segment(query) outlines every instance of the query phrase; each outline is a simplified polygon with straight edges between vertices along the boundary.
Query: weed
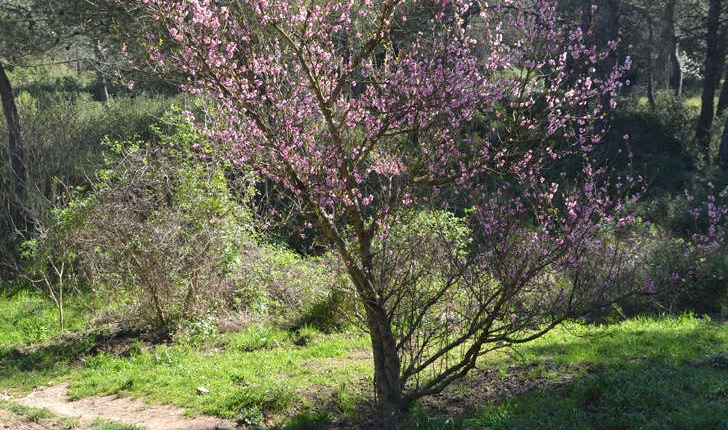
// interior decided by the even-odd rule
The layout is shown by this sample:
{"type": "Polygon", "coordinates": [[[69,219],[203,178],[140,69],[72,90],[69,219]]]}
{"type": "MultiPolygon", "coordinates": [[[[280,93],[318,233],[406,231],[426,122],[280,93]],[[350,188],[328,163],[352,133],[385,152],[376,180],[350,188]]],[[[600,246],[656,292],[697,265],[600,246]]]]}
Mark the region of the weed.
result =
{"type": "Polygon", "coordinates": [[[289,430],[313,430],[320,429],[323,425],[331,420],[331,416],[326,412],[316,412],[306,411],[288,418],[282,427],[278,426],[271,427],[272,429],[289,430]]]}
{"type": "Polygon", "coordinates": [[[39,408],[31,407],[19,404],[13,404],[10,408],[11,412],[20,415],[24,416],[26,420],[33,422],[38,422],[43,419],[49,419],[54,417],[53,413],[47,409],[43,408],[39,408]]]}
{"type": "Polygon", "coordinates": [[[182,345],[187,345],[197,347],[210,341],[218,337],[218,331],[213,317],[208,316],[207,318],[183,322],[179,323],[174,337],[176,342],[182,345]]]}
{"type": "Polygon", "coordinates": [[[91,430],[146,430],[146,427],[142,427],[134,425],[121,423],[113,421],[107,420],[96,419],[91,425],[91,430]]]}
{"type": "Polygon", "coordinates": [[[62,426],[68,429],[73,429],[79,427],[81,422],[79,417],[62,417],[57,420],[57,423],[62,426]]]}
{"type": "Polygon", "coordinates": [[[287,342],[290,336],[287,332],[267,326],[261,325],[253,325],[246,328],[234,338],[230,345],[231,346],[245,352],[250,352],[263,349],[267,349],[279,347],[283,344],[287,342]]]}

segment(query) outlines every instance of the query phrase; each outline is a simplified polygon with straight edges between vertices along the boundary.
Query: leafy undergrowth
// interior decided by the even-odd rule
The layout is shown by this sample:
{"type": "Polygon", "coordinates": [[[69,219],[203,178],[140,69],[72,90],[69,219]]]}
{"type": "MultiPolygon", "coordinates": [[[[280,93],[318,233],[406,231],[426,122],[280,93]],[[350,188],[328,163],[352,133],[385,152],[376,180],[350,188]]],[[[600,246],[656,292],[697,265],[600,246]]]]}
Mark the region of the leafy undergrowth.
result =
{"type": "MultiPolygon", "coordinates": [[[[239,330],[221,334],[202,325],[174,334],[163,332],[88,333],[81,330],[83,324],[71,325],[76,334],[54,335],[53,307],[39,296],[25,293],[0,298],[0,390],[17,396],[50,382],[70,381],[70,394],[74,397],[109,394],[144,398],[150,402],[169,403],[187,408],[190,414],[204,413],[235,419],[247,428],[272,427],[293,429],[326,427],[332,421],[365,428],[371,415],[371,360],[366,336],[354,330],[327,334],[305,327],[293,332],[264,325],[249,325],[239,330]],[[199,386],[208,391],[200,395],[199,386]]],[[[479,369],[441,395],[426,399],[414,407],[401,428],[436,429],[518,429],[728,428],[728,325],[688,315],[679,317],[643,318],[606,326],[567,324],[534,342],[481,359],[479,369]]]]}

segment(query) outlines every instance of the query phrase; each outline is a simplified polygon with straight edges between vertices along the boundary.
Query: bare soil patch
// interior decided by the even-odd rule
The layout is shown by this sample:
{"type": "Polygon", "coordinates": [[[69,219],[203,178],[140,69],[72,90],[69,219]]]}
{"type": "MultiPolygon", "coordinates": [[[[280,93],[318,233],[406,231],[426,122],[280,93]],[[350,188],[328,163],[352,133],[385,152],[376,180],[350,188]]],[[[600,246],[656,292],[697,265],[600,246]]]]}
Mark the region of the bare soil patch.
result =
{"type": "MultiPolygon", "coordinates": [[[[200,416],[193,418],[185,417],[182,409],[167,405],[150,405],[139,399],[133,399],[114,396],[92,397],[71,401],[68,396],[67,391],[68,385],[64,383],[54,386],[39,388],[23,398],[12,400],[20,404],[38,408],[45,408],[57,415],[63,417],[74,417],[79,419],[81,426],[89,426],[95,419],[108,420],[145,427],[156,430],[201,430],[232,429],[236,425],[232,422],[206,416],[200,416]]],[[[32,429],[59,429],[63,427],[31,426],[39,423],[17,422],[15,420],[11,423],[19,425],[5,428],[32,429]]]]}

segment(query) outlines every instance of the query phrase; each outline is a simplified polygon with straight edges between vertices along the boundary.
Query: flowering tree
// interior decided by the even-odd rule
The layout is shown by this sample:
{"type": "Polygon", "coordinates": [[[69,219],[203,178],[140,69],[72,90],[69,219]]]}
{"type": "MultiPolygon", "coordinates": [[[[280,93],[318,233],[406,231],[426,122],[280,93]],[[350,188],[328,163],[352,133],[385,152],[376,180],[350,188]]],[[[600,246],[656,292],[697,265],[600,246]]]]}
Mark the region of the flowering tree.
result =
{"type": "MultiPolygon", "coordinates": [[[[559,24],[554,3],[542,0],[486,6],[467,0],[317,0],[305,2],[278,0],[137,0],[168,33],[149,38],[149,55],[161,67],[180,68],[190,76],[183,89],[213,97],[218,103],[218,123],[207,132],[227,147],[227,161],[252,166],[260,176],[285,188],[304,208],[309,228],[317,228],[345,265],[371,338],[378,410],[384,416],[396,415],[414,399],[437,392],[472,368],[485,351],[536,338],[589,302],[611,299],[622,277],[623,252],[600,240],[600,227],[622,203],[601,179],[607,171],[589,163],[588,156],[602,136],[592,134],[594,121],[605,117],[600,100],[607,96],[613,105],[624,64],[602,80],[595,75],[596,64],[615,49],[615,40],[603,52],[584,43],[585,32],[559,24]],[[567,161],[580,172],[577,179],[560,174],[560,166],[567,161]]],[[[629,185],[630,177],[611,188],[629,185]]]]}

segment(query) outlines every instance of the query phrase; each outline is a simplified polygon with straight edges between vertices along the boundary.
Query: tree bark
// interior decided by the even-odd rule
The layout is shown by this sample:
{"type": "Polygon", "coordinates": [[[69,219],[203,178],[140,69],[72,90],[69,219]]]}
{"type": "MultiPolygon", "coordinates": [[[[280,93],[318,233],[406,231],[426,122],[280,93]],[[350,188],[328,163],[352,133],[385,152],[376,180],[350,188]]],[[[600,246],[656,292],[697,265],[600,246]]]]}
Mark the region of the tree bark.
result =
{"type": "Polygon", "coordinates": [[[683,78],[683,74],[680,61],[679,54],[679,42],[676,36],[673,47],[673,52],[671,57],[672,69],[672,74],[670,80],[670,85],[676,97],[682,97],[683,78]]]}
{"type": "Polygon", "coordinates": [[[317,220],[325,235],[346,265],[349,276],[365,309],[365,319],[371,340],[374,363],[374,385],[376,400],[377,414],[383,419],[385,427],[392,427],[405,408],[402,394],[403,388],[401,382],[401,364],[391,323],[380,293],[371,277],[371,271],[366,268],[372,268],[372,232],[365,228],[361,213],[355,210],[351,213],[355,230],[359,239],[359,247],[358,252],[361,266],[353,262],[352,255],[335,226],[316,206],[312,199],[306,196],[307,204],[317,212],[317,220]]]}
{"type": "Polygon", "coordinates": [[[2,108],[8,130],[8,144],[9,164],[11,176],[11,182],[12,204],[15,209],[11,211],[16,215],[20,214],[19,203],[25,195],[27,179],[27,174],[24,159],[24,148],[22,138],[20,131],[19,118],[11,84],[3,66],[0,62],[0,99],[2,103],[2,108]]]}
{"type": "MultiPolygon", "coordinates": [[[[109,98],[106,78],[104,73],[101,68],[102,67],[98,64],[96,66],[96,95],[97,99],[105,105],[107,105],[109,98]]],[[[99,63],[103,62],[103,51],[100,40],[96,40],[94,47],[94,52],[97,62],[99,63]]]]}
{"type": "Polygon", "coordinates": [[[108,105],[109,97],[105,75],[102,72],[98,71],[97,74],[95,91],[97,99],[105,105],[108,105]]]}
{"type": "Polygon", "coordinates": [[[654,53],[653,52],[654,36],[653,23],[649,11],[645,13],[648,27],[648,39],[647,62],[648,72],[647,95],[650,108],[653,113],[656,109],[656,106],[654,90],[655,72],[655,62],[653,57],[654,53]]]}
{"type": "Polygon", "coordinates": [[[401,367],[394,337],[391,329],[391,325],[385,309],[379,303],[367,303],[366,308],[367,320],[372,346],[374,362],[374,376],[377,410],[378,414],[390,424],[396,421],[400,416],[404,409],[400,376],[401,367]]]}
{"type": "Polygon", "coordinates": [[[662,39],[667,45],[667,63],[669,67],[669,79],[667,83],[677,97],[682,96],[682,84],[683,78],[679,55],[679,43],[675,28],[675,20],[674,15],[676,0],[669,0],[665,3],[664,16],[664,23],[662,39]]]}
{"type": "Polygon", "coordinates": [[[696,130],[695,141],[699,149],[705,158],[705,162],[710,162],[710,153],[711,128],[714,117],[714,104],[715,94],[720,78],[720,74],[724,61],[720,44],[719,28],[720,24],[719,19],[721,8],[721,0],[710,0],[710,5],[706,23],[706,28],[707,32],[706,39],[706,55],[704,65],[704,78],[703,89],[701,97],[701,109],[696,130]]]}
{"type": "Polygon", "coordinates": [[[723,129],[719,152],[720,166],[724,169],[728,169],[728,118],[726,118],[723,129]]]}
{"type": "Polygon", "coordinates": [[[721,118],[726,108],[728,108],[728,67],[725,71],[724,79],[719,96],[718,103],[716,109],[716,116],[721,118]]]}

